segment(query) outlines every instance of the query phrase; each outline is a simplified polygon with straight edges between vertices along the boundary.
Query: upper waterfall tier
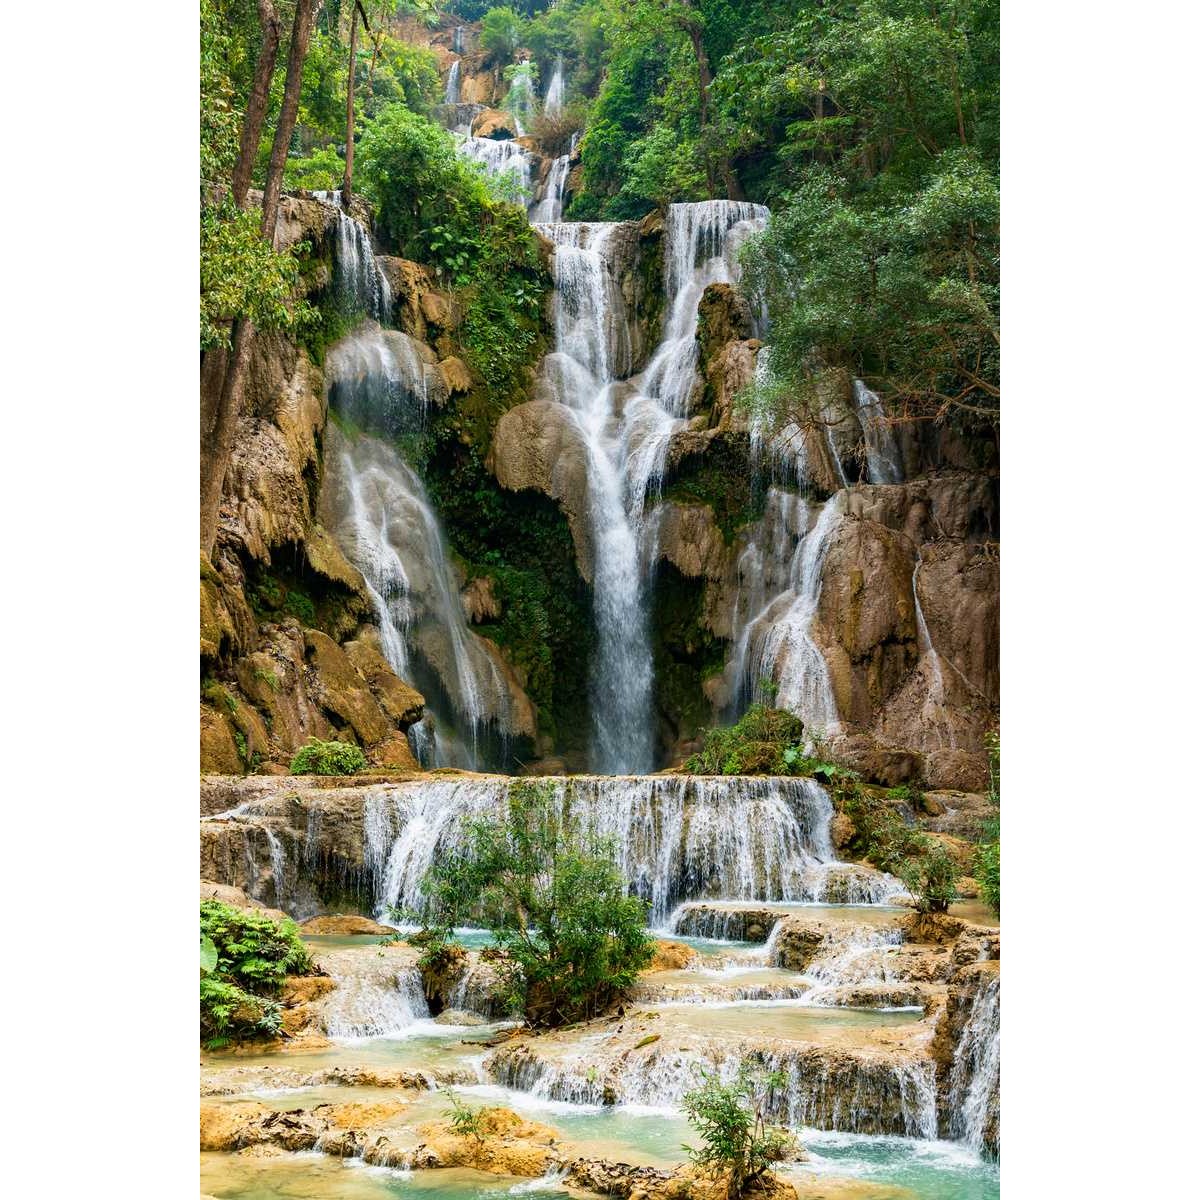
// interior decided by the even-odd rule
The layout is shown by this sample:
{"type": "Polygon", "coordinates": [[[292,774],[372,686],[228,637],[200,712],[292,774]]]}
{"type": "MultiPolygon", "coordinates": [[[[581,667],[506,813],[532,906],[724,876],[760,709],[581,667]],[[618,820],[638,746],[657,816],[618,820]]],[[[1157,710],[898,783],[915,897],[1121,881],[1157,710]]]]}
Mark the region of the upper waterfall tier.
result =
{"type": "MultiPolygon", "coordinates": [[[[632,892],[648,902],[650,924],[664,928],[678,903],[699,899],[880,903],[901,890],[896,880],[875,871],[836,862],[830,836],[833,805],[823,787],[806,778],[653,776],[577,777],[548,779],[565,813],[589,833],[611,840],[632,892]]],[[[241,790],[216,802],[233,810],[206,822],[205,878],[244,887],[252,894],[300,914],[320,907],[319,893],[351,887],[360,894],[359,904],[383,913],[389,905],[418,909],[424,872],[446,851],[460,847],[469,820],[500,814],[514,781],[509,777],[467,775],[382,785],[322,789],[300,781],[248,781],[241,790]]]]}

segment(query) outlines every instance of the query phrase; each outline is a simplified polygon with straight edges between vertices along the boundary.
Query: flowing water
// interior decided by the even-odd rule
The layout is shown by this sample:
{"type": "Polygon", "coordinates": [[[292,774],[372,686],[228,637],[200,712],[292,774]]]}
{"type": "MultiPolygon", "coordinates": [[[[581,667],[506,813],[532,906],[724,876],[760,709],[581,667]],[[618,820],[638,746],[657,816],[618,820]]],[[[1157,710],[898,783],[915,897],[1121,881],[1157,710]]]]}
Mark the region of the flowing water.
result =
{"type": "Polygon", "coordinates": [[[498,140],[485,137],[468,137],[462,139],[459,146],[459,153],[468,160],[479,163],[489,176],[505,180],[515,202],[528,206],[533,194],[532,174],[533,160],[529,151],[511,139],[498,140]]]}
{"type": "Polygon", "coordinates": [[[377,266],[369,233],[360,222],[345,211],[341,193],[336,191],[316,191],[311,194],[317,199],[337,209],[337,219],[334,250],[335,266],[334,282],[340,301],[351,311],[365,314],[381,322],[389,321],[392,305],[392,295],[386,276],[377,266]]]}
{"type": "Polygon", "coordinates": [[[950,1137],[961,1139],[976,1150],[981,1150],[989,1143],[993,1144],[995,1155],[999,1155],[1000,980],[998,973],[978,989],[972,999],[962,1035],[957,1046],[951,1067],[948,1100],[950,1137]]]}
{"type": "Polygon", "coordinates": [[[443,99],[443,103],[450,104],[459,104],[461,92],[460,81],[461,61],[456,59],[451,65],[447,77],[446,85],[443,99]]]}
{"type": "Polygon", "coordinates": [[[562,112],[565,92],[565,82],[562,56],[559,56],[546,91],[543,106],[543,113],[547,116],[557,116],[562,112]]]}
{"type": "MultiPolygon", "coordinates": [[[[506,737],[512,730],[512,700],[509,683],[495,653],[469,629],[437,519],[420,478],[391,445],[366,434],[343,435],[331,426],[328,434],[323,499],[332,514],[331,531],[354,566],[362,573],[375,608],[384,655],[403,680],[426,672],[447,698],[463,740],[459,747],[438,732],[429,731],[434,761],[463,755],[458,765],[481,766],[487,732],[506,737]]],[[[405,334],[365,327],[328,350],[326,374],[332,408],[354,420],[394,434],[420,425],[427,394],[427,368],[405,334]]]]}
{"type": "MultiPolygon", "coordinates": [[[[632,892],[648,901],[650,925],[664,926],[678,902],[708,895],[745,899],[820,900],[830,876],[845,868],[835,860],[828,832],[833,805],[824,789],[813,780],[747,777],[587,777],[551,780],[563,809],[588,832],[612,840],[632,892]]],[[[409,910],[421,907],[421,878],[440,854],[459,846],[469,820],[501,811],[509,785],[503,778],[439,779],[382,788],[367,796],[364,821],[364,858],[378,912],[393,904],[409,910]]],[[[888,877],[867,872],[881,891],[896,888],[888,877]]]]}
{"type": "Polygon", "coordinates": [[[874,484],[898,484],[904,481],[903,463],[894,428],[888,421],[879,397],[864,384],[862,380],[856,379],[853,385],[856,411],[863,434],[869,481],[874,484]]]}

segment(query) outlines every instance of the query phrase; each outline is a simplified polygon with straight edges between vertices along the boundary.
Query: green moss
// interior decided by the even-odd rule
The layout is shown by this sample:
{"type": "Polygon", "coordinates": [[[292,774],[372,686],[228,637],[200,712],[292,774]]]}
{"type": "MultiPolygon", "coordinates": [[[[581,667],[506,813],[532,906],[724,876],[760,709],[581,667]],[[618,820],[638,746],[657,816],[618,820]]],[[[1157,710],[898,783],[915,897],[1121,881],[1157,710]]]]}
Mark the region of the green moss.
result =
{"type": "Polygon", "coordinates": [[[712,633],[703,622],[703,581],[687,579],[672,564],[664,563],[658,569],[655,581],[650,625],[654,658],[658,705],[662,720],[673,737],[692,738],[711,717],[711,706],[702,689],[703,681],[722,670],[727,642],[712,633]]]}
{"type": "Polygon", "coordinates": [[[255,615],[261,620],[277,622],[288,616],[293,617],[305,627],[317,629],[340,641],[354,629],[362,617],[368,615],[362,597],[330,582],[304,566],[303,561],[297,556],[298,567],[293,570],[279,565],[270,570],[261,568],[252,571],[247,581],[246,592],[255,615]]]}
{"type": "Polygon", "coordinates": [[[713,510],[715,522],[727,544],[731,544],[740,528],[761,518],[765,507],[766,489],[749,469],[749,435],[739,434],[714,438],[703,454],[694,454],[687,457],[667,480],[662,493],[663,499],[685,504],[703,503],[713,510]]]}

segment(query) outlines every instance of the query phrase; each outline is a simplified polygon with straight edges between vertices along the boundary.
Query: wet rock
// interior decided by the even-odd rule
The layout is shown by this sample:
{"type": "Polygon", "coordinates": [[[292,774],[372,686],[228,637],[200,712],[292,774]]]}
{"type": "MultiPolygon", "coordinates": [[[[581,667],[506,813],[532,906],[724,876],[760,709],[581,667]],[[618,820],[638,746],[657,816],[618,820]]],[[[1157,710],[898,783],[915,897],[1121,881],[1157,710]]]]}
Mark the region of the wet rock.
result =
{"type": "Polygon", "coordinates": [[[469,581],[461,593],[461,598],[465,615],[471,623],[480,624],[499,619],[502,614],[502,607],[495,591],[495,580],[490,576],[477,576],[469,581]]]}
{"type": "Polygon", "coordinates": [[[653,972],[682,969],[695,960],[698,954],[695,949],[682,943],[663,939],[657,939],[653,958],[646,971],[653,972]]]}
{"type": "Polygon", "coordinates": [[[518,131],[515,119],[511,114],[503,110],[492,108],[486,108],[472,121],[471,136],[499,140],[518,137],[518,131]]]}
{"type": "Polygon", "coordinates": [[[355,640],[345,643],[343,647],[346,657],[366,682],[386,716],[399,728],[406,729],[421,719],[424,711],[424,698],[417,690],[398,678],[383,655],[378,630],[373,626],[364,626],[355,640]]]}
{"type": "Polygon", "coordinates": [[[300,928],[303,934],[336,935],[388,936],[395,931],[367,917],[355,914],[330,914],[311,918],[301,923],[300,928]]]}
{"type": "Polygon", "coordinates": [[[525,1119],[511,1110],[502,1108],[478,1109],[479,1136],[458,1134],[448,1122],[438,1121],[424,1123],[417,1128],[422,1144],[413,1152],[412,1161],[415,1167],[465,1167],[495,1173],[538,1179],[560,1161],[561,1134],[555,1128],[525,1119]]]}
{"type": "Polygon", "coordinates": [[[391,733],[393,726],[384,714],[362,675],[357,671],[344,651],[329,636],[309,628],[304,635],[307,661],[315,675],[313,689],[315,698],[324,710],[349,726],[361,742],[369,745],[383,740],[391,733]]]}

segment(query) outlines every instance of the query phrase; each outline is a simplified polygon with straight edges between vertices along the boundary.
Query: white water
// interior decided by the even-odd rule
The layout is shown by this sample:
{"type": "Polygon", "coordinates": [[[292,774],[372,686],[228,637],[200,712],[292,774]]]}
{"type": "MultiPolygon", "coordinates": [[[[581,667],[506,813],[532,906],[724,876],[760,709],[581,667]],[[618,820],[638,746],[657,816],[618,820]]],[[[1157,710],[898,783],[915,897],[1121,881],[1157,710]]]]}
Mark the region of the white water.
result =
{"type": "Polygon", "coordinates": [[[671,204],[666,212],[665,241],[667,318],[661,343],[642,376],[641,390],[657,399],[665,410],[677,417],[685,417],[696,376],[698,305],[705,288],[714,283],[734,284],[738,279],[737,250],[747,237],[764,228],[770,211],[762,205],[714,199],[703,203],[671,204]]]}
{"type": "Polygon", "coordinates": [[[888,421],[878,396],[865,385],[861,379],[855,379],[853,384],[856,412],[863,432],[869,479],[872,484],[897,484],[905,481],[902,458],[894,429],[888,421]]]}
{"type": "Polygon", "coordinates": [[[459,104],[461,92],[460,82],[461,61],[457,59],[452,63],[447,76],[446,86],[442,103],[451,104],[459,104]]]}
{"type": "Polygon", "coordinates": [[[544,388],[571,413],[587,455],[587,503],[593,550],[592,575],[597,644],[592,676],[592,768],[606,773],[651,771],[654,750],[651,724],[652,666],[644,603],[637,532],[626,506],[623,442],[614,405],[616,379],[629,372],[631,356],[629,331],[619,291],[604,253],[615,224],[570,223],[538,227],[555,244],[553,320],[556,340],[554,353],[545,357],[541,369],[544,388]]]}
{"type": "Polygon", "coordinates": [[[556,116],[562,111],[565,91],[565,85],[562,59],[560,55],[556,62],[555,68],[546,91],[543,107],[543,112],[548,116],[556,116]]]}
{"type": "MultiPolygon", "coordinates": [[[[489,724],[503,734],[511,729],[511,703],[507,682],[496,661],[467,624],[437,520],[420,479],[394,448],[371,436],[344,437],[331,431],[327,484],[335,519],[332,531],[344,552],[364,577],[376,611],[384,655],[400,677],[411,680],[414,657],[419,657],[437,678],[448,697],[467,741],[465,765],[478,766],[480,735],[489,724]]],[[[347,390],[382,419],[400,399],[413,404],[421,385],[412,364],[397,360],[391,346],[398,335],[366,328],[330,349],[326,359],[326,376],[333,404],[347,390]]]]}
{"type": "Polygon", "coordinates": [[[511,139],[499,140],[483,137],[466,137],[460,142],[459,151],[466,159],[480,163],[488,174],[497,178],[508,177],[522,204],[527,206],[532,196],[532,157],[528,151],[511,139]]]}
{"type": "Polygon", "coordinates": [[[517,127],[517,136],[525,136],[529,125],[537,112],[537,93],[532,64],[527,62],[519,65],[514,69],[507,94],[502,105],[513,117],[517,127]]]}
{"type": "Polygon", "coordinates": [[[568,152],[556,158],[553,162],[547,177],[542,199],[534,206],[530,213],[530,222],[544,224],[555,223],[561,221],[566,184],[570,171],[570,162],[578,141],[578,134],[573,134],[568,152]]]}
{"type": "Polygon", "coordinates": [[[338,986],[320,1003],[321,1022],[328,1037],[341,1039],[404,1035],[417,1021],[428,1020],[430,1016],[419,971],[412,967],[397,968],[386,954],[370,955],[352,953],[326,955],[322,961],[338,986]]]}
{"type": "MultiPolygon", "coordinates": [[[[614,840],[621,869],[633,892],[649,902],[649,923],[661,927],[682,899],[721,895],[739,899],[818,900],[835,862],[828,831],[833,807],[824,789],[810,779],[652,776],[648,777],[583,777],[553,781],[561,805],[587,832],[614,840]]],[[[448,779],[398,785],[372,793],[367,799],[364,826],[364,864],[371,879],[378,912],[393,904],[414,912],[421,906],[420,880],[440,853],[459,846],[468,820],[500,813],[509,784],[496,777],[484,779],[448,779]]]]}
{"type": "Polygon", "coordinates": [[[461,54],[464,52],[463,38],[464,32],[464,26],[456,26],[452,33],[452,53],[461,54]]]}
{"type": "Polygon", "coordinates": [[[962,1139],[977,1150],[983,1150],[990,1120],[995,1115],[995,1152],[999,1152],[999,1134],[998,1117],[1000,1061],[1000,981],[998,973],[976,991],[952,1061],[949,1083],[948,1101],[950,1136],[962,1139]]]}
{"type": "Polygon", "coordinates": [[[765,700],[761,681],[768,680],[775,684],[774,703],[799,715],[806,726],[829,733],[839,728],[838,710],[826,661],[811,633],[819,603],[824,562],[841,517],[842,493],[834,493],[812,522],[808,505],[800,495],[773,487],[768,492],[765,515],[750,535],[738,563],[738,593],[735,604],[733,650],[727,667],[733,699],[749,696],[765,700]]]}
{"type": "Polygon", "coordinates": [[[632,379],[631,335],[609,254],[616,223],[548,223],[537,227],[555,245],[554,352],[543,361],[541,375],[545,391],[571,412],[587,453],[588,503],[593,549],[592,574],[597,643],[593,680],[593,769],[607,773],[647,771],[653,763],[652,664],[646,626],[647,565],[657,522],[645,520],[646,498],[660,483],[671,436],[683,427],[696,376],[697,307],[706,285],[737,280],[736,247],[752,232],[762,227],[768,214],[764,207],[722,200],[669,206],[665,235],[665,295],[667,314],[663,339],[642,374],[632,379]]]}
{"type": "Polygon", "coordinates": [[[317,199],[337,208],[337,226],[335,238],[335,285],[344,304],[381,322],[389,322],[392,306],[392,296],[386,276],[376,265],[369,234],[359,221],[345,212],[340,191],[316,191],[311,194],[317,199]]]}

